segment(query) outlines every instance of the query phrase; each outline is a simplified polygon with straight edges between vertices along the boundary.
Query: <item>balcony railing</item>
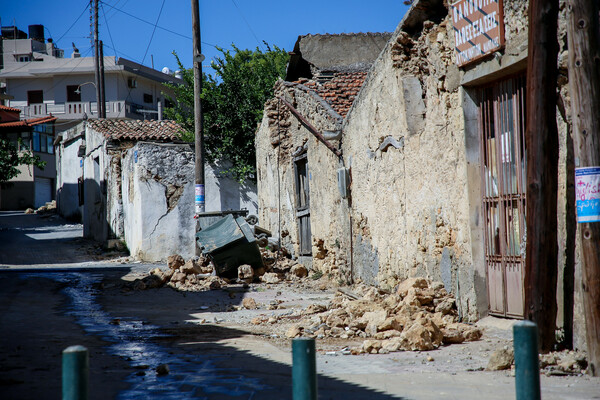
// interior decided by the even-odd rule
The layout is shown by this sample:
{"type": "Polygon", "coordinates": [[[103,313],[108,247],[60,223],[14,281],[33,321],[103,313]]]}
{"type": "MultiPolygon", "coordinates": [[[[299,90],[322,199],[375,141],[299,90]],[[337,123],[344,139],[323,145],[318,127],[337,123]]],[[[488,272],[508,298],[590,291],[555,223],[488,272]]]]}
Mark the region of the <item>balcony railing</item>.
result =
{"type": "MultiPolygon", "coordinates": [[[[21,110],[21,119],[37,118],[48,116],[51,114],[59,119],[68,120],[83,119],[84,112],[90,118],[97,118],[97,102],[68,102],[59,104],[33,104],[29,106],[15,106],[21,110]]],[[[156,107],[143,106],[135,103],[123,101],[108,101],[106,104],[106,118],[126,118],[141,119],[145,116],[150,119],[156,119],[156,113],[148,112],[143,112],[150,110],[157,111],[156,107]]]]}

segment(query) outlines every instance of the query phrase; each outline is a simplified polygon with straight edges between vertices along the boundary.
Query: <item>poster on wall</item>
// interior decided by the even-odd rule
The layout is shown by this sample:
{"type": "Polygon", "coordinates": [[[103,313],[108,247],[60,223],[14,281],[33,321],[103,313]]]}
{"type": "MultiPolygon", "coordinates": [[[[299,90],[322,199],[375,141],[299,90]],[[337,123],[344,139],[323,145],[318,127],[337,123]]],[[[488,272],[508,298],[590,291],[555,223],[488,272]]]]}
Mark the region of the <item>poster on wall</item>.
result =
{"type": "Polygon", "coordinates": [[[503,9],[502,0],[459,0],[451,5],[451,19],[454,31],[456,63],[460,67],[464,66],[498,50],[504,46],[504,32],[503,9]]]}
{"type": "Polygon", "coordinates": [[[600,167],[583,167],[581,168],[576,168],[575,177],[577,217],[577,223],[600,222],[600,167]]]}

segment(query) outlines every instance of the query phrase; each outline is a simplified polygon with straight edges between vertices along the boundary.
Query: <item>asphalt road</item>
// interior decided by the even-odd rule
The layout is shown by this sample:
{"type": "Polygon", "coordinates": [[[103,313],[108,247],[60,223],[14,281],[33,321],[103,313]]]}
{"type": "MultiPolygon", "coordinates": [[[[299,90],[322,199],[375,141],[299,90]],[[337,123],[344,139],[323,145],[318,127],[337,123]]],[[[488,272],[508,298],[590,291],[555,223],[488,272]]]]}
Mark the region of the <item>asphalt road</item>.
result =
{"type": "MultiPolygon", "coordinates": [[[[90,399],[291,399],[291,356],[289,346],[251,334],[235,323],[236,312],[227,311],[248,295],[264,297],[263,302],[268,303],[268,298],[286,291],[285,287],[257,288],[250,294],[240,286],[205,292],[185,293],[166,288],[139,291],[131,290],[129,282],[156,266],[111,259],[96,246],[81,237],[81,225],[68,224],[56,217],[0,212],[0,399],[57,399],[61,397],[61,352],[70,345],[87,346],[90,356],[90,399]],[[164,364],[169,366],[169,375],[159,375],[155,369],[164,364]],[[210,318],[206,324],[198,322],[210,318]]],[[[487,372],[481,370],[494,346],[510,343],[510,332],[505,329],[486,329],[482,341],[444,347],[428,353],[403,352],[380,355],[343,356],[318,353],[317,360],[319,399],[415,399],[422,400],[437,399],[478,400],[515,398],[514,380],[509,371],[487,372]]],[[[600,379],[583,376],[551,377],[541,376],[543,399],[600,399],[600,379]]],[[[298,291],[295,296],[309,298],[298,291]]]]}
{"type": "MultiPolygon", "coordinates": [[[[291,365],[256,354],[246,348],[263,349],[268,353],[281,352],[243,331],[213,324],[198,325],[186,323],[192,312],[208,308],[221,309],[241,301],[241,295],[234,299],[225,290],[188,294],[165,289],[136,292],[127,290],[127,281],[155,266],[95,260],[100,253],[94,244],[83,239],[81,225],[69,224],[55,216],[43,216],[4,212],[0,214],[0,330],[2,337],[0,344],[0,399],[53,399],[61,397],[61,352],[70,345],[84,345],[90,353],[90,399],[124,399],[291,399],[291,365]],[[168,364],[169,374],[159,375],[156,368],[168,364]]],[[[319,380],[319,399],[351,398],[380,400],[402,398],[323,375],[319,380]]]]}

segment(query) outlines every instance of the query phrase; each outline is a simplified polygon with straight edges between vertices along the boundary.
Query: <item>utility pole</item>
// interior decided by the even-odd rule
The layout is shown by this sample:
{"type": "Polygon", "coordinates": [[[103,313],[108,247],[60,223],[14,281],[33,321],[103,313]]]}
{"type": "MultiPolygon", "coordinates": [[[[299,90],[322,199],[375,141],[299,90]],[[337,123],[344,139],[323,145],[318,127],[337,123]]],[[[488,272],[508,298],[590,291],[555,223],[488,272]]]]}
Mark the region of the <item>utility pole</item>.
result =
{"type": "Polygon", "coordinates": [[[525,293],[525,318],[537,323],[539,328],[539,342],[541,350],[545,352],[551,351],[555,342],[557,303],[556,299],[558,254],[557,231],[558,150],[559,146],[556,116],[557,57],[558,53],[557,31],[558,17],[558,0],[529,0],[528,62],[527,69],[527,125],[526,135],[527,157],[527,204],[526,217],[527,237],[524,287],[525,293]]]}
{"type": "Polygon", "coordinates": [[[94,59],[95,79],[97,111],[97,118],[101,118],[102,116],[101,94],[100,79],[99,52],[99,41],[98,18],[98,0],[93,0],[94,16],[94,59]]]}
{"type": "Polygon", "coordinates": [[[590,375],[600,376],[600,196],[598,192],[600,188],[600,72],[597,65],[600,55],[600,23],[598,19],[600,7],[596,1],[582,0],[567,0],[567,25],[569,56],[569,82],[576,163],[577,220],[579,233],[581,237],[583,302],[586,327],[587,349],[590,375]]]}
{"type": "Polygon", "coordinates": [[[192,12],[193,46],[194,96],[194,113],[195,145],[195,214],[205,213],[205,188],[204,181],[203,136],[201,98],[202,88],[202,62],[204,58],[201,52],[200,17],[199,10],[199,0],[191,0],[192,12]]]}
{"type": "Polygon", "coordinates": [[[99,40],[99,62],[100,70],[99,74],[100,78],[100,104],[101,104],[99,116],[101,118],[106,118],[106,109],[105,90],[104,67],[103,41],[99,40]]]}

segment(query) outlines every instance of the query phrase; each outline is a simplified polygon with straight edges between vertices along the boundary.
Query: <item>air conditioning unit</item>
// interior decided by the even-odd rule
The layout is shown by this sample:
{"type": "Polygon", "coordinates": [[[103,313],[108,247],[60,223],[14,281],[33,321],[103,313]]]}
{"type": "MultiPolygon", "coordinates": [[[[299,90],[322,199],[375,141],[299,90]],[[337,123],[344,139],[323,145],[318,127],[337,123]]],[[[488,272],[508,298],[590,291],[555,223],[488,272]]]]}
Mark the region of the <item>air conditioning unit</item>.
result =
{"type": "Polygon", "coordinates": [[[128,78],[128,88],[136,88],[137,86],[137,80],[134,78],[128,78]]]}

